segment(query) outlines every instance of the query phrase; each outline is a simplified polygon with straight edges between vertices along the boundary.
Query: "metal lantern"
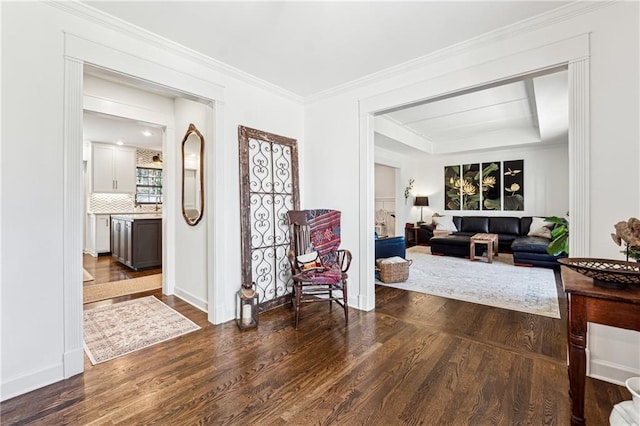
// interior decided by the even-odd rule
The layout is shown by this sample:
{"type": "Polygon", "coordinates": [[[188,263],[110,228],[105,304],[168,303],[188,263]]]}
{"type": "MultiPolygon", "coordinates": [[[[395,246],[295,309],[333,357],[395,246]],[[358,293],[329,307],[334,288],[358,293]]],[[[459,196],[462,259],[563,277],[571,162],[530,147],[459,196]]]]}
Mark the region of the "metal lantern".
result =
{"type": "Polygon", "coordinates": [[[236,320],[239,328],[243,330],[259,326],[258,325],[258,292],[257,294],[255,283],[250,286],[243,284],[242,288],[237,293],[236,320]]]}

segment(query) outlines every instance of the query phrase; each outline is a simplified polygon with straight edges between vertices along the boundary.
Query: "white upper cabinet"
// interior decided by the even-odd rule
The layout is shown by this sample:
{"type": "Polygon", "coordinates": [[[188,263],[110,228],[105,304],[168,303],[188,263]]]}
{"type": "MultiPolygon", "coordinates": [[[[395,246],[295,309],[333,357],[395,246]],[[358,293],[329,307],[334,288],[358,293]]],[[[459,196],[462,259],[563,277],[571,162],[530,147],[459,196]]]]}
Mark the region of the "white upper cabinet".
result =
{"type": "Polygon", "coordinates": [[[136,189],[135,179],[136,161],[136,152],[135,148],[125,147],[106,144],[92,143],[91,168],[91,193],[135,193],[136,189]]]}

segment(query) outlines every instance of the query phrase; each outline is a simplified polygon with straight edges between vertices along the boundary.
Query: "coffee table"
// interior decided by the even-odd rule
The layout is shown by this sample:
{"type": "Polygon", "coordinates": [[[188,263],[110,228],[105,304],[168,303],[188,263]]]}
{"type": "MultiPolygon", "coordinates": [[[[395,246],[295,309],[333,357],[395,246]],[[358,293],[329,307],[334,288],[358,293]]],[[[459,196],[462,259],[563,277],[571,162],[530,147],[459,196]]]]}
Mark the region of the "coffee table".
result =
{"type": "Polygon", "coordinates": [[[486,233],[477,233],[470,238],[470,260],[476,260],[475,251],[475,244],[485,244],[487,247],[487,259],[488,263],[492,263],[494,254],[497,256],[498,254],[498,247],[499,245],[498,234],[486,233]]]}

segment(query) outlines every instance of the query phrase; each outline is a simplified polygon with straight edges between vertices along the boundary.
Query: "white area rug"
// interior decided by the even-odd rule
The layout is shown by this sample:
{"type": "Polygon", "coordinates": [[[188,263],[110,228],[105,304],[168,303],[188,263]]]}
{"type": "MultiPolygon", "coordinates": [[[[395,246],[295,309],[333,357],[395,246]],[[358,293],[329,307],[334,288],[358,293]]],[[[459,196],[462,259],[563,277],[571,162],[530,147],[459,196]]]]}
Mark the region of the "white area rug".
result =
{"type": "Polygon", "coordinates": [[[148,296],[97,308],[89,309],[84,312],[84,348],[89,358],[94,365],[153,345],[199,329],[200,327],[153,296],[148,296]]]}
{"type": "Polygon", "coordinates": [[[555,318],[560,318],[557,290],[553,269],[513,266],[512,256],[508,254],[500,254],[491,265],[483,261],[471,261],[467,259],[447,256],[434,256],[424,252],[425,248],[417,247],[408,250],[406,257],[413,260],[410,270],[409,278],[406,282],[386,284],[376,280],[376,284],[480,304],[555,318]]]}

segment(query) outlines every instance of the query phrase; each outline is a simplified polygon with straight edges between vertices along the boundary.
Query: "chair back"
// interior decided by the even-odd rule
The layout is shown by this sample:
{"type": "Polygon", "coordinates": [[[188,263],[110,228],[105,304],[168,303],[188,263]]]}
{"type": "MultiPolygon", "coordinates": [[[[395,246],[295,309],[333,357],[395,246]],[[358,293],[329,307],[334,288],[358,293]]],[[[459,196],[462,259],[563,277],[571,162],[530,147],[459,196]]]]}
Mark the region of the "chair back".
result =
{"type": "Polygon", "coordinates": [[[287,213],[290,227],[290,233],[291,249],[296,256],[314,251],[318,252],[324,266],[330,268],[337,262],[337,253],[341,242],[340,233],[340,228],[341,212],[336,210],[322,209],[315,209],[313,210],[292,210],[287,213]]]}

